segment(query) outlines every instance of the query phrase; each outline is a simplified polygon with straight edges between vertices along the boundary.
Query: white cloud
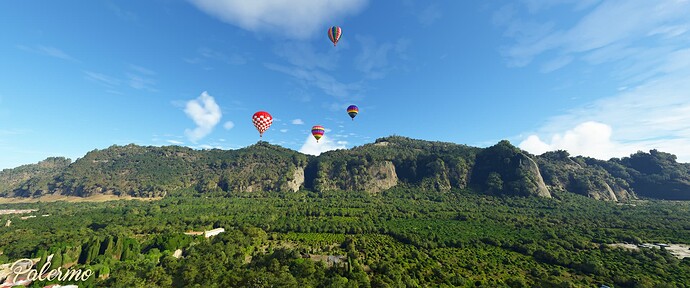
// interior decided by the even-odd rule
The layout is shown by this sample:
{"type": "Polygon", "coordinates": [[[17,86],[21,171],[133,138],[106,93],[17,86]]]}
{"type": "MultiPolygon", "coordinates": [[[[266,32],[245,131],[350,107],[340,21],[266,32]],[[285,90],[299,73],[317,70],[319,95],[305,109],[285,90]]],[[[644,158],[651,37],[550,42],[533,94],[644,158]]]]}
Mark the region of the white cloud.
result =
{"type": "Polygon", "coordinates": [[[176,145],[180,145],[184,144],[184,142],[175,140],[166,140],[168,143],[176,145]]]}
{"type": "Polygon", "coordinates": [[[303,120],[299,119],[294,119],[293,121],[292,119],[292,124],[297,125],[302,125],[304,124],[303,120]]]}
{"type": "MultiPolygon", "coordinates": [[[[690,75],[689,71],[671,76],[658,77],[644,85],[619,91],[619,95],[598,100],[589,104],[548,120],[546,124],[539,129],[538,135],[550,135],[551,140],[548,144],[532,135],[520,144],[525,150],[535,153],[542,152],[545,148],[556,149],[573,149],[572,154],[585,153],[593,157],[603,159],[626,156],[639,150],[644,151],[655,149],[677,155],[679,161],[690,162],[690,127],[690,84],[687,80],[690,75]],[[608,131],[600,126],[582,124],[583,118],[606,124],[608,131]]],[[[690,67],[690,58],[684,63],[690,67]]]]}
{"type": "Polygon", "coordinates": [[[323,135],[323,137],[317,142],[315,138],[311,135],[308,135],[303,145],[300,149],[299,152],[306,154],[313,155],[318,155],[324,152],[339,149],[346,149],[345,143],[348,143],[343,141],[333,142],[327,135],[323,135]]]}
{"type": "Polygon", "coordinates": [[[188,101],[184,110],[187,116],[193,120],[197,126],[194,130],[186,129],[184,134],[194,143],[208,135],[219,122],[222,116],[221,108],[216,103],[213,97],[209,95],[205,90],[197,99],[188,101]]]}
{"type": "Polygon", "coordinates": [[[579,155],[591,157],[599,159],[608,159],[612,157],[627,155],[635,151],[621,151],[621,146],[611,141],[612,130],[610,126],[605,124],[591,121],[580,124],[572,129],[560,134],[553,135],[549,143],[544,142],[536,135],[531,135],[517,146],[533,154],[541,154],[547,151],[561,150],[565,150],[574,155],[579,155]]]}
{"type": "Polygon", "coordinates": [[[289,132],[288,131],[288,129],[280,129],[279,131],[283,133],[289,132]]]}
{"type": "Polygon", "coordinates": [[[276,36],[300,39],[306,39],[322,32],[325,36],[326,28],[330,26],[332,22],[338,22],[342,17],[358,13],[366,6],[368,0],[254,0],[250,1],[242,0],[228,0],[224,1],[212,0],[189,0],[199,9],[223,21],[240,27],[247,30],[257,32],[271,32],[276,36]]]}
{"type": "Polygon", "coordinates": [[[233,122],[232,121],[228,121],[226,122],[225,122],[223,126],[226,130],[230,130],[231,129],[235,126],[233,122]]]}

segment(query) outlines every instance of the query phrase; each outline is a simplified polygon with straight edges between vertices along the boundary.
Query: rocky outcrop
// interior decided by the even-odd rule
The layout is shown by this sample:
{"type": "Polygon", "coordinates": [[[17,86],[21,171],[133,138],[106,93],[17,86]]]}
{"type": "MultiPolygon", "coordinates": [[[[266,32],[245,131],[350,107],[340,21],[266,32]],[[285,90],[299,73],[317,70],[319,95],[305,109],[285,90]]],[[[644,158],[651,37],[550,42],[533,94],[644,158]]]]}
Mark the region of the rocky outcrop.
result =
{"type": "Polygon", "coordinates": [[[471,182],[472,186],[483,191],[487,191],[493,194],[502,194],[545,197],[550,198],[551,194],[546,186],[542,177],[537,163],[522,151],[508,142],[504,140],[493,146],[486,148],[478,154],[473,168],[471,182]]]}
{"type": "Polygon", "coordinates": [[[544,181],[537,164],[535,161],[523,153],[520,153],[521,157],[520,162],[520,169],[526,173],[530,182],[530,186],[536,186],[536,190],[534,190],[534,194],[538,196],[543,197],[550,198],[551,195],[544,181]]]}
{"type": "Polygon", "coordinates": [[[369,188],[365,190],[372,193],[377,193],[391,188],[398,184],[398,178],[393,163],[389,161],[385,161],[376,163],[367,169],[368,175],[369,176],[367,181],[365,181],[363,188],[369,188]]]}
{"type": "Polygon", "coordinates": [[[294,192],[297,192],[304,183],[305,181],[305,174],[304,167],[296,167],[292,176],[292,179],[287,182],[287,185],[288,189],[294,192]]]}
{"type": "Polygon", "coordinates": [[[372,193],[376,193],[393,187],[398,184],[398,177],[396,173],[395,167],[391,161],[372,162],[367,165],[349,165],[345,162],[337,161],[338,162],[327,164],[323,163],[319,163],[316,177],[313,181],[313,186],[316,191],[340,190],[345,191],[364,191],[372,193]]]}

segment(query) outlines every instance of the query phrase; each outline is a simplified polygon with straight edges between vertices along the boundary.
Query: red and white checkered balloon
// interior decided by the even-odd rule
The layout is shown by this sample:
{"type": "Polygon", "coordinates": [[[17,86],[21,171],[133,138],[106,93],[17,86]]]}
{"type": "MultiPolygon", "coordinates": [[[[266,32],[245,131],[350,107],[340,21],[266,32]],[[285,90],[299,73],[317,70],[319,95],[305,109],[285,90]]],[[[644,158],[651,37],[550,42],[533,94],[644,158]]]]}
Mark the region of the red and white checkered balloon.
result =
{"type": "Polygon", "coordinates": [[[253,115],[252,120],[254,125],[260,133],[260,137],[262,137],[262,135],[271,125],[273,120],[272,116],[268,113],[264,111],[261,111],[257,112],[253,115]]]}

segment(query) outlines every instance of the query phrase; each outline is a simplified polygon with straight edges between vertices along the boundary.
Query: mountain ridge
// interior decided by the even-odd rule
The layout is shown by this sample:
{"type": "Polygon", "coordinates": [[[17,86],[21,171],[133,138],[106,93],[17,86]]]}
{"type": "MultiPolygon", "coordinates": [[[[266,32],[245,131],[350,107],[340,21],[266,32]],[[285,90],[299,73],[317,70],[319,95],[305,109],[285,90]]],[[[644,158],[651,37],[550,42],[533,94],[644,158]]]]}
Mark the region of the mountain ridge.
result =
{"type": "Polygon", "coordinates": [[[38,163],[0,171],[0,197],[39,197],[45,195],[84,196],[105,195],[143,197],[163,197],[172,193],[208,193],[216,195],[231,195],[239,193],[276,192],[294,192],[302,189],[317,192],[336,190],[378,193],[398,187],[405,187],[441,193],[464,189],[486,194],[523,196],[552,197],[552,191],[567,191],[606,201],[623,201],[640,198],[679,200],[690,200],[690,164],[677,163],[674,155],[660,151],[639,152],[623,158],[614,158],[605,161],[581,156],[572,157],[565,151],[553,151],[538,155],[533,155],[514,146],[505,139],[486,149],[448,142],[420,140],[399,136],[388,136],[364,145],[325,152],[317,156],[307,155],[290,149],[260,141],[255,144],[236,150],[199,150],[178,146],[142,146],[131,144],[123,146],[114,145],[102,150],[95,149],[75,161],[61,157],[51,157],[38,163]]]}

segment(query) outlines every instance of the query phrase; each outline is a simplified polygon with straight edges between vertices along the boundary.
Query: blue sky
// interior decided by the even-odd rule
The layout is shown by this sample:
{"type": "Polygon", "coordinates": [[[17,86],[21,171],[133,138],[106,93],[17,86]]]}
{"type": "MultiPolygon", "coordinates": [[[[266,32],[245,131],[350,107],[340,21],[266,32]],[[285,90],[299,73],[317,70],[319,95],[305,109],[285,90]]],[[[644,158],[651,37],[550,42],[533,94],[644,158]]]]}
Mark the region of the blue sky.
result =
{"type": "Polygon", "coordinates": [[[1,1],[0,11],[0,169],[33,163],[51,156],[82,157],[86,152],[115,145],[182,145],[198,149],[238,149],[260,140],[250,118],[254,112],[265,109],[276,119],[262,140],[311,154],[370,143],[377,138],[394,134],[428,140],[439,140],[484,147],[505,139],[535,154],[557,149],[602,159],[626,156],[639,150],[658,149],[676,154],[681,162],[690,162],[690,57],[690,0],[567,1],[410,1],[204,0],[174,1],[142,1],[1,1]],[[344,33],[337,47],[330,43],[325,30],[334,24],[342,27],[344,33]],[[313,124],[328,128],[318,145],[308,132],[313,124]],[[352,122],[345,110],[350,103],[360,106],[360,114],[352,122]]]}

